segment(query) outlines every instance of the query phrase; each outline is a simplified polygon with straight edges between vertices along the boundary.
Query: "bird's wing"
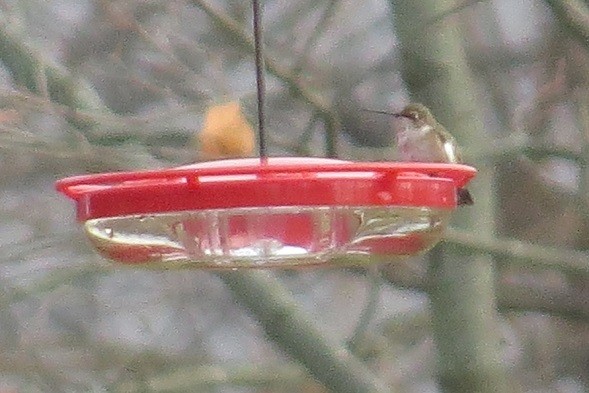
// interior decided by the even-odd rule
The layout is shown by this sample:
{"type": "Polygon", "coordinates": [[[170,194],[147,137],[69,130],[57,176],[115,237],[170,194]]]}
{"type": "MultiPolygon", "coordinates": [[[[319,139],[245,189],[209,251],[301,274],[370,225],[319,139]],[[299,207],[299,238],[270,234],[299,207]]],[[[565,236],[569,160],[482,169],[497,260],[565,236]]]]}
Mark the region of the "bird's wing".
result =
{"type": "Polygon", "coordinates": [[[437,149],[443,156],[442,162],[455,163],[461,163],[462,161],[461,156],[458,145],[452,135],[446,132],[437,134],[437,143],[439,144],[439,148],[437,149]]]}

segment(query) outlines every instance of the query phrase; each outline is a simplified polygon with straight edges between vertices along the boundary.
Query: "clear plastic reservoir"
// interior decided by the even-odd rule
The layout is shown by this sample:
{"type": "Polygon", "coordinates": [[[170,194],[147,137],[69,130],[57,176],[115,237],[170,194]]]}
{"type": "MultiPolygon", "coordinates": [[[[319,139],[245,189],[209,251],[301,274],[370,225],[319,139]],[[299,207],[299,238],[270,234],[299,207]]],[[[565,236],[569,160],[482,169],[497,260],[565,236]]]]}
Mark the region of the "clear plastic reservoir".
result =
{"type": "Polygon", "coordinates": [[[143,215],[118,216],[113,218],[90,219],[85,222],[85,229],[91,241],[101,254],[110,259],[123,263],[172,268],[183,267],[207,268],[282,267],[323,264],[356,264],[370,261],[375,257],[383,257],[387,260],[411,255],[428,250],[439,241],[450,215],[451,210],[410,207],[366,207],[320,206],[307,207],[289,206],[197,210],[143,215]]]}

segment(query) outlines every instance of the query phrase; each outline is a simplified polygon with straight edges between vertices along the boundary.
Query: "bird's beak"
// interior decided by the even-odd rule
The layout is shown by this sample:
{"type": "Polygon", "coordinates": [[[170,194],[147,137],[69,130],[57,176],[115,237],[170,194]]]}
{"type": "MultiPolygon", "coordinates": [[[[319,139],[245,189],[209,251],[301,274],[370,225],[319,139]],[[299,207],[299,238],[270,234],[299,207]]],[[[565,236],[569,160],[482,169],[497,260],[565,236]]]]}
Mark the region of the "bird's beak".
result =
{"type": "Polygon", "coordinates": [[[396,113],[385,111],[378,110],[362,109],[363,111],[373,113],[387,115],[397,117],[405,117],[404,115],[396,113]]]}

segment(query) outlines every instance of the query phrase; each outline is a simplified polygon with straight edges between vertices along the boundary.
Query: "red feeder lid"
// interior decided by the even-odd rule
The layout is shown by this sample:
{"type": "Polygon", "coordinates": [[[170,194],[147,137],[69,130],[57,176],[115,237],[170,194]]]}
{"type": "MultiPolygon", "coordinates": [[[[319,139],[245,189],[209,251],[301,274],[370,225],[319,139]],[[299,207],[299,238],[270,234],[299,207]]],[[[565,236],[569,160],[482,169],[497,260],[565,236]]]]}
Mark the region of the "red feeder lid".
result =
{"type": "Polygon", "coordinates": [[[134,172],[121,172],[72,177],[60,180],[55,184],[58,190],[77,202],[77,218],[82,221],[97,218],[191,210],[279,206],[401,206],[452,209],[456,207],[456,189],[464,186],[477,174],[475,169],[465,165],[435,163],[375,162],[353,162],[320,158],[274,157],[261,160],[256,158],[206,162],[170,169],[134,172]]]}

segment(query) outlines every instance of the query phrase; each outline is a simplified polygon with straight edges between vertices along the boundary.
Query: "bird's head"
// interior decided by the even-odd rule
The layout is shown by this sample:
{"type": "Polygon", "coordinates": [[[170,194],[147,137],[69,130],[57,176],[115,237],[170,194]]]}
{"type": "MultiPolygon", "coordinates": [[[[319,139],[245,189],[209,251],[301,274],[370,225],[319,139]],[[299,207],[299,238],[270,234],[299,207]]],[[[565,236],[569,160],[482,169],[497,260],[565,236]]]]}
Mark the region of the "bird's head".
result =
{"type": "Polygon", "coordinates": [[[436,120],[430,111],[425,105],[417,103],[411,103],[405,107],[402,111],[398,113],[398,116],[404,117],[412,120],[418,122],[422,122],[426,124],[432,125],[436,124],[436,120]]]}

